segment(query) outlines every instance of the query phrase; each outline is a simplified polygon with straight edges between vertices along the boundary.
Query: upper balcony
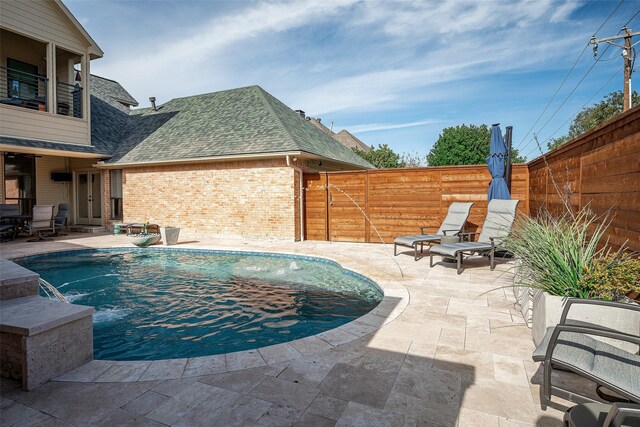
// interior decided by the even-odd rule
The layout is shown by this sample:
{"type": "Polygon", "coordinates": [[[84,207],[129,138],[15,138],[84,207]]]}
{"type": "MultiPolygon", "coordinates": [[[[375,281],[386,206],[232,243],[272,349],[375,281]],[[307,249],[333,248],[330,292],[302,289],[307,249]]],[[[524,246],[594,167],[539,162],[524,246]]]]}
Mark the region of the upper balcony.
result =
{"type": "Polygon", "coordinates": [[[0,102],[2,135],[51,141],[82,144],[90,144],[89,113],[89,96],[87,89],[89,70],[89,57],[87,53],[74,52],[52,43],[46,43],[6,29],[0,29],[0,102]]]}

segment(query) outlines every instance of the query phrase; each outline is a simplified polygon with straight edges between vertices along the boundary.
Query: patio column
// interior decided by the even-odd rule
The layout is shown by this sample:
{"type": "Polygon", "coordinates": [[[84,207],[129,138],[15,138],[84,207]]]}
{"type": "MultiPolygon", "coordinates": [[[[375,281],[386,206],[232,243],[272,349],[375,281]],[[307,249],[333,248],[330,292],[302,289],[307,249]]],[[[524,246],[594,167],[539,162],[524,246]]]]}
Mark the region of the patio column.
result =
{"type": "Polygon", "coordinates": [[[89,55],[86,53],[82,55],[81,62],[81,76],[83,91],[83,117],[87,121],[88,127],[88,141],[91,145],[91,130],[90,123],[91,125],[90,110],[90,60],[89,55]]]}
{"type": "Polygon", "coordinates": [[[56,114],[56,107],[55,109],[56,101],[56,55],[55,57],[56,45],[53,43],[48,43],[46,51],[46,75],[48,79],[47,84],[47,111],[52,114],[56,114]]]}

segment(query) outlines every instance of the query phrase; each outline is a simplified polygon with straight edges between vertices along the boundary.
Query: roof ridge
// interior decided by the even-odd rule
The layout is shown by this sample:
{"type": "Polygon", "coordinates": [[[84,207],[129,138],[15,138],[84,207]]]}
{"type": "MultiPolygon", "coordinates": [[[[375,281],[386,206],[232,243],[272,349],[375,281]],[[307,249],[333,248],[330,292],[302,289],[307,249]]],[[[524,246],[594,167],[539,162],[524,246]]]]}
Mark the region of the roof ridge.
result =
{"type": "Polygon", "coordinates": [[[251,89],[255,87],[261,88],[257,85],[250,85],[236,88],[224,89],[211,92],[196,94],[173,98],[170,99],[163,104],[162,105],[166,104],[172,101],[191,98],[200,97],[226,92],[238,91],[240,90],[251,89]]]}
{"type": "Polygon", "coordinates": [[[275,117],[280,128],[284,131],[286,135],[288,135],[290,139],[297,148],[300,149],[300,146],[294,138],[289,129],[285,126],[280,117],[271,104],[271,103],[267,98],[266,93],[267,93],[264,89],[257,85],[253,85],[257,90],[270,113],[275,117]]]}

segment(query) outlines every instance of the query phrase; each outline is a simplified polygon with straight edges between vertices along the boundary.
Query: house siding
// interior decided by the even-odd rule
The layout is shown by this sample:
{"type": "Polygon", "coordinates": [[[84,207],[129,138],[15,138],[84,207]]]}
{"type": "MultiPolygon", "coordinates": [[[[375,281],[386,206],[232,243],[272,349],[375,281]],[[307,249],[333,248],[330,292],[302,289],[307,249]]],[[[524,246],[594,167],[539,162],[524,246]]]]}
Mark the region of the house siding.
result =
{"type": "Polygon", "coordinates": [[[268,160],[128,168],[123,170],[124,222],[148,222],[166,226],[176,226],[181,228],[181,235],[287,239],[294,240],[296,227],[295,206],[295,181],[294,170],[286,166],[284,160],[268,160]]]}
{"type": "Polygon", "coordinates": [[[85,145],[90,145],[89,136],[89,127],[86,119],[75,118],[52,114],[29,109],[5,105],[0,105],[0,134],[4,136],[67,143],[85,145]]]}
{"type": "Polygon", "coordinates": [[[3,27],[24,35],[48,42],[52,42],[61,47],[77,52],[86,52],[88,47],[87,43],[81,35],[58,9],[53,1],[7,0],[3,0],[0,4],[0,23],[3,27]]]}
{"type": "Polygon", "coordinates": [[[61,203],[70,203],[71,193],[71,182],[54,182],[51,178],[51,172],[62,172],[66,171],[66,160],[64,157],[44,156],[36,159],[36,196],[37,204],[52,205],[58,205],[61,203]]]}

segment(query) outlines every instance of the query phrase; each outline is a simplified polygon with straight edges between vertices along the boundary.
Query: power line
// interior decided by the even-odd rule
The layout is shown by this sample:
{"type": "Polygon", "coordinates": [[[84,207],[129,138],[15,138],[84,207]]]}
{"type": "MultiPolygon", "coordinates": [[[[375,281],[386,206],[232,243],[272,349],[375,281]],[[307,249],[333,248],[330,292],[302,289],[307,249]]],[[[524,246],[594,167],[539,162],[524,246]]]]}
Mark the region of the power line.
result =
{"type": "MultiPolygon", "coordinates": [[[[590,43],[588,42],[583,49],[571,68],[568,72],[550,100],[545,107],[529,130],[516,147],[519,148],[523,142],[524,142],[543,116],[552,103],[559,92],[566,82],[578,63],[581,58],[588,47],[590,43]]],[[[605,20],[595,32],[594,36],[598,33],[609,20],[622,4],[623,4],[624,0],[621,0],[605,20]]]]}
{"type": "MultiPolygon", "coordinates": [[[[614,72],[614,74],[592,95],[578,110],[578,111],[571,116],[559,127],[552,133],[543,142],[543,144],[547,142],[558,132],[563,128],[587,106],[607,85],[616,77],[623,68],[622,66],[614,72]]],[[[527,157],[538,149],[540,149],[542,155],[542,147],[536,146],[523,157],[527,157]]]]}
{"type": "MultiPolygon", "coordinates": [[[[582,77],[570,92],[551,115],[540,129],[535,133],[540,133],[551,121],[560,110],[566,103],[569,99],[575,92],[582,83],[591,72],[598,62],[594,62],[592,65],[582,77]]],[[[603,50],[603,56],[608,49],[610,45],[606,45],[604,52],[603,50]]]]}
{"type": "MultiPolygon", "coordinates": [[[[572,90],[545,123],[537,132],[538,135],[550,122],[569,99],[590,73],[598,62],[597,59],[583,76],[580,80],[572,90]]],[[[640,12],[639,8],[636,13],[624,24],[623,29],[619,32],[621,32],[625,29],[627,24],[629,24],[640,12]]],[[[608,44],[607,45],[601,55],[603,57],[608,50],[608,48],[612,45],[608,44]]],[[[524,147],[519,144],[518,147],[520,149],[524,147]]],[[[611,14],[610,15],[605,22],[610,18],[611,14]]],[[[598,31],[602,28],[603,24],[598,30],[598,31]]],[[[616,9],[621,5],[619,4],[616,9]]],[[[580,108],[584,108],[584,106],[580,108]]],[[[584,54],[584,49],[583,52],[584,54]]]]}

